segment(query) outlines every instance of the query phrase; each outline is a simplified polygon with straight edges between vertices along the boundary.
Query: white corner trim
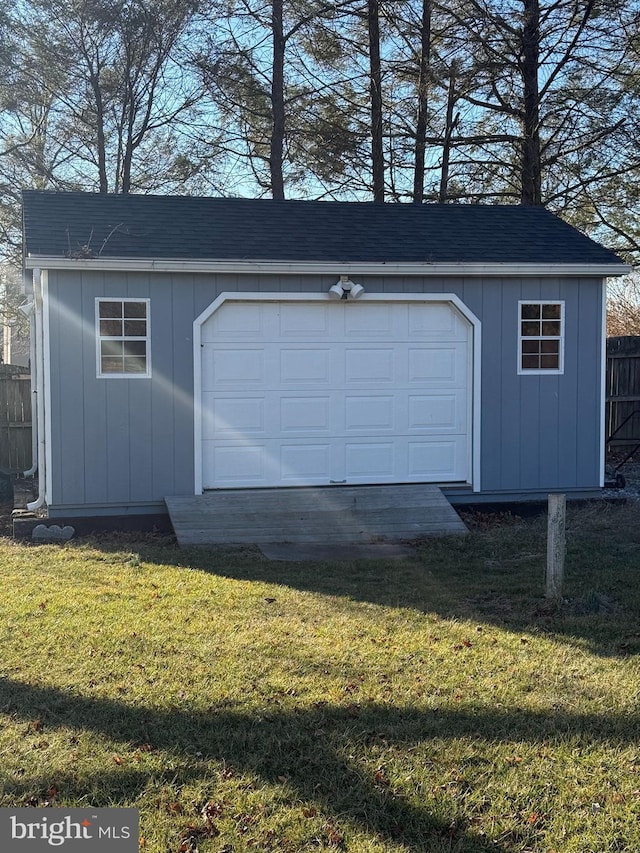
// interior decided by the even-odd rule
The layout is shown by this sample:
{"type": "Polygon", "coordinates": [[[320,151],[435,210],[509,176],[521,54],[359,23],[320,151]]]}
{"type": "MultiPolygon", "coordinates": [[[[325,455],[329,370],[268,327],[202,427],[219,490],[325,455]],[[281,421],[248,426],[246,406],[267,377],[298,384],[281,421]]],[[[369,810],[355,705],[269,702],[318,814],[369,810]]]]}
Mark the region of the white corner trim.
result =
{"type": "Polygon", "coordinates": [[[482,344],[481,338],[482,332],[482,325],[480,319],[467,309],[467,319],[472,323],[473,342],[472,387],[473,406],[472,429],[472,492],[481,492],[481,426],[482,408],[481,404],[482,344]]]}
{"type": "Polygon", "coordinates": [[[109,258],[73,259],[64,257],[28,255],[25,261],[25,268],[57,269],[62,270],[143,271],[199,273],[227,273],[236,274],[249,273],[337,275],[471,276],[493,275],[514,277],[558,275],[565,276],[622,276],[632,271],[632,267],[622,263],[593,264],[585,263],[558,263],[546,264],[498,262],[480,263],[430,262],[368,262],[252,260],[241,259],[205,260],[142,258],[109,258]]]}
{"type": "Polygon", "coordinates": [[[194,418],[194,494],[200,496],[203,492],[203,466],[202,443],[202,346],[201,337],[202,321],[200,321],[201,314],[193,323],[193,365],[194,377],[193,396],[194,418]]]}
{"type": "Polygon", "coordinates": [[[41,508],[45,502],[46,466],[46,436],[44,402],[44,371],[43,367],[44,355],[43,315],[42,292],[42,273],[41,269],[35,269],[33,276],[34,311],[31,320],[32,328],[35,338],[35,363],[36,368],[32,377],[32,421],[35,415],[37,438],[37,451],[34,465],[38,472],[38,493],[35,499],[27,504],[27,509],[31,511],[41,508]]]}
{"type": "Polygon", "coordinates": [[[51,404],[51,363],[50,340],[50,299],[48,277],[47,270],[42,270],[43,330],[43,369],[44,391],[45,439],[45,500],[48,506],[52,503],[52,429],[51,404]]]}
{"type": "Polygon", "coordinates": [[[607,284],[606,279],[602,282],[601,295],[601,352],[600,423],[600,487],[604,489],[605,479],[606,455],[606,442],[607,438],[606,419],[606,385],[607,363],[607,284]]]}
{"type": "MultiPolygon", "coordinates": [[[[202,415],[202,326],[225,302],[331,302],[328,293],[296,293],[222,292],[193,322],[194,416],[194,492],[197,496],[203,493],[202,415]]],[[[481,474],[481,321],[455,293],[378,293],[372,294],[366,293],[358,299],[358,304],[378,302],[450,302],[472,327],[472,401],[470,417],[471,421],[471,457],[472,489],[474,493],[481,490],[480,478],[481,474]]]]}

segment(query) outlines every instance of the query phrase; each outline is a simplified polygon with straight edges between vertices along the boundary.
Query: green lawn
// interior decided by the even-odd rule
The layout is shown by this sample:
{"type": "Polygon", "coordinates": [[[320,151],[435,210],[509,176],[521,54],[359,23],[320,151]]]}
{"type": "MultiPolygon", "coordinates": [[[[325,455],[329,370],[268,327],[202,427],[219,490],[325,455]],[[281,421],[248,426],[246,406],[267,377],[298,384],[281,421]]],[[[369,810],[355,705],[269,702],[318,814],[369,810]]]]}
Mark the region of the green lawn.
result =
{"type": "Polygon", "coordinates": [[[140,809],[142,847],[150,853],[242,853],[246,851],[522,851],[580,853],[640,850],[640,584],[640,503],[624,506],[593,506],[569,512],[566,599],[558,606],[544,600],[545,519],[475,518],[471,536],[423,542],[412,559],[317,564],[268,562],[257,549],[217,550],[181,549],[157,538],[108,537],[40,547],[0,538],[0,805],[133,806],[140,809]]]}

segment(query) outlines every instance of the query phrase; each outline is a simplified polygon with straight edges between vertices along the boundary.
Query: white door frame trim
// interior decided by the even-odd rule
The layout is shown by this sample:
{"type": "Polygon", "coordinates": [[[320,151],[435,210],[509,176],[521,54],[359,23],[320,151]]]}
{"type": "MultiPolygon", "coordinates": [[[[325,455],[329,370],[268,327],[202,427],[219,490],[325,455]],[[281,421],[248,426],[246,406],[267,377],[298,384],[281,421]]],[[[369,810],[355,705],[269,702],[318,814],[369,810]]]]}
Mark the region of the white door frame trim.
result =
{"type": "MultiPolygon", "coordinates": [[[[222,292],[193,322],[194,412],[194,494],[203,494],[202,419],[202,328],[205,322],[227,302],[332,302],[327,293],[237,292],[222,292]]],[[[472,346],[469,355],[472,380],[471,428],[470,432],[471,454],[472,488],[474,492],[480,492],[481,400],[481,322],[455,293],[367,293],[362,296],[354,306],[357,311],[357,304],[377,302],[447,302],[453,305],[462,316],[471,325],[473,332],[472,346]]]]}

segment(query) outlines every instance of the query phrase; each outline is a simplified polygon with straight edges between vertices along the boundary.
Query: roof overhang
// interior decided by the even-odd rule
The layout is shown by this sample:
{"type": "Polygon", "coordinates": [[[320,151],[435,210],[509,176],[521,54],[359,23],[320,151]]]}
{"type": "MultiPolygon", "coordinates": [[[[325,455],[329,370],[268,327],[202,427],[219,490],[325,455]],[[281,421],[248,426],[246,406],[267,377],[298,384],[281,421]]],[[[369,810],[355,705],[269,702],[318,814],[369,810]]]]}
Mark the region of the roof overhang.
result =
{"type": "Polygon", "coordinates": [[[25,260],[26,269],[93,270],[215,274],[219,273],[246,274],[259,273],[333,275],[338,274],[367,275],[438,276],[507,276],[512,277],[535,276],[591,276],[598,277],[621,276],[632,272],[632,266],[620,263],[600,264],[576,263],[501,263],[497,262],[481,263],[425,263],[344,261],[317,261],[251,260],[242,259],[210,260],[105,257],[76,259],[63,257],[28,255],[25,260]]]}

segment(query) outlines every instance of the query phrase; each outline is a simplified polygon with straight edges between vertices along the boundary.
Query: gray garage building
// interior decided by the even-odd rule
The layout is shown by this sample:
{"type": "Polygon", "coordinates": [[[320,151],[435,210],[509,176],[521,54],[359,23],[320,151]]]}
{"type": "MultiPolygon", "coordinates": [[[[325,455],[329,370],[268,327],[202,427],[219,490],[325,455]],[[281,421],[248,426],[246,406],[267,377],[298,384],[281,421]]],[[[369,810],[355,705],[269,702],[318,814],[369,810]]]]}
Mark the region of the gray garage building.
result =
{"type": "Polygon", "coordinates": [[[593,495],[604,483],[605,279],[629,271],[618,257],[544,209],[519,206],[417,205],[85,194],[29,191],[24,193],[25,266],[34,298],[34,370],[38,402],[40,498],[52,518],[165,512],[165,498],[212,490],[431,483],[439,485],[452,503],[536,499],[558,490],[577,497],[593,495]]]}

